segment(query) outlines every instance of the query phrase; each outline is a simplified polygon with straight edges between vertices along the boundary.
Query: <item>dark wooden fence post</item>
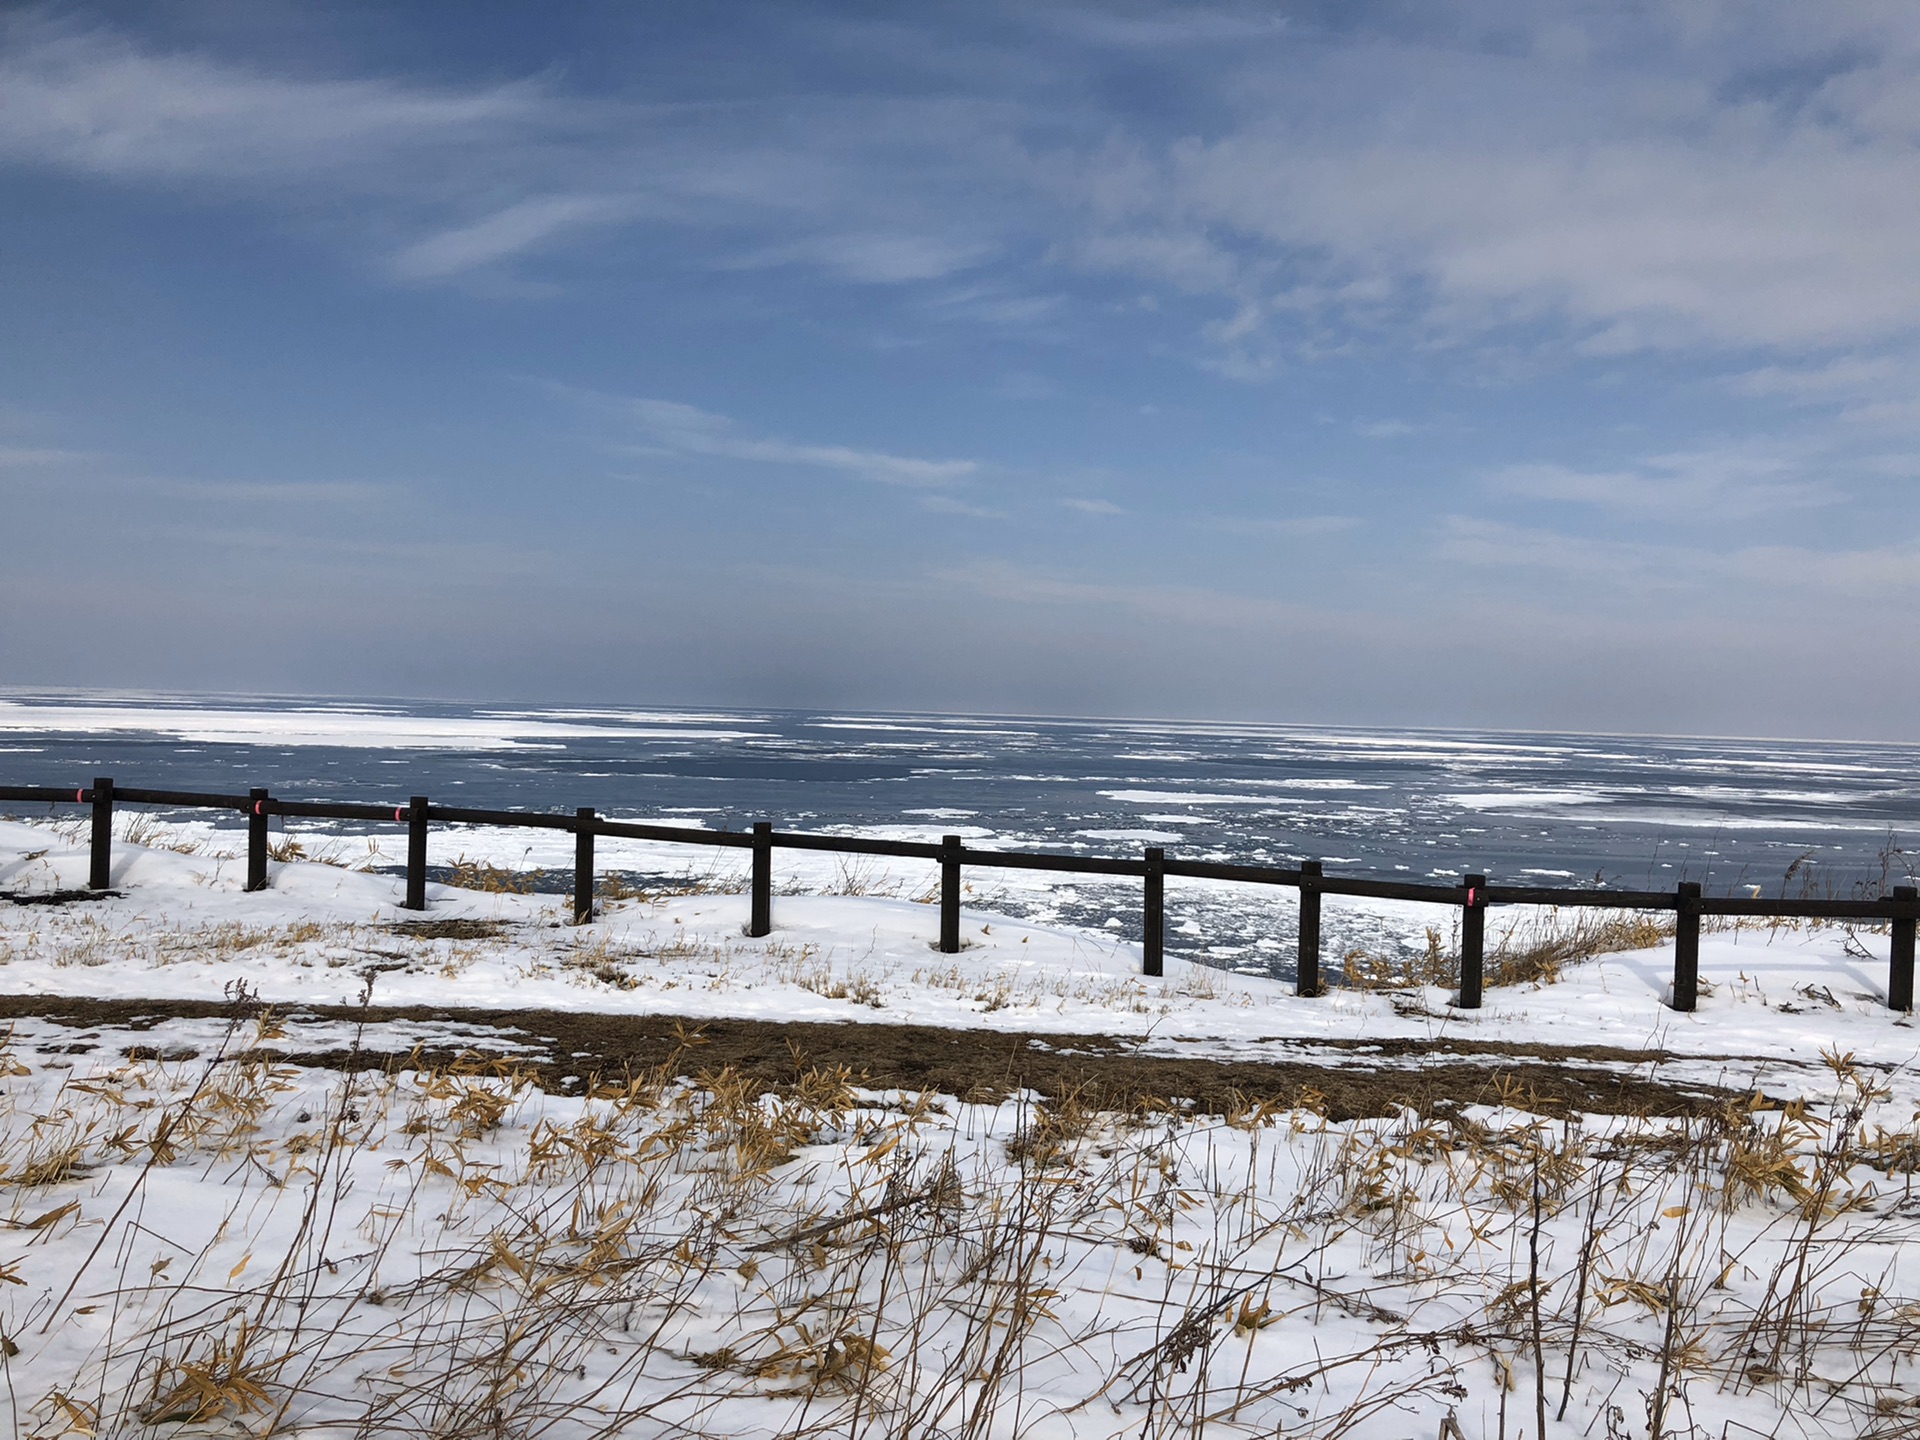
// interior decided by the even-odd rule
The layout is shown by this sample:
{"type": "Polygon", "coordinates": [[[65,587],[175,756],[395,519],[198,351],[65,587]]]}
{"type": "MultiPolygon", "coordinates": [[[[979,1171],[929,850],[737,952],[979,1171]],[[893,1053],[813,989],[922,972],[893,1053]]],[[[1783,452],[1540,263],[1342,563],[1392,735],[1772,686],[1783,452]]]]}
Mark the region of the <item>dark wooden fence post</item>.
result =
{"type": "Polygon", "coordinates": [[[1302,880],[1299,892],[1298,949],[1296,972],[1296,994],[1305,997],[1320,996],[1324,990],[1321,972],[1321,892],[1316,882],[1323,874],[1322,862],[1315,860],[1305,860],[1301,865],[1302,880]]]}
{"type": "Polygon", "coordinates": [[[248,848],[246,892],[256,892],[268,888],[268,808],[269,790],[262,788],[252,788],[249,792],[248,823],[248,848]]]}
{"type": "Polygon", "coordinates": [[[576,836],[573,897],[573,924],[580,925],[591,923],[594,915],[594,865],[595,834],[592,828],[596,818],[593,807],[576,807],[576,836]]]}
{"type": "Polygon", "coordinates": [[[1696,1008],[1698,989],[1698,971],[1701,904],[1701,885],[1696,882],[1679,882],[1676,894],[1676,925],[1674,971],[1670,1004],[1675,1011],[1690,1012],[1696,1008]]]}
{"type": "Polygon", "coordinates": [[[113,780],[109,777],[95,777],[92,789],[92,814],[89,889],[106,890],[111,885],[111,852],[113,805],[113,780]]]}
{"type": "Polygon", "coordinates": [[[1486,878],[1480,874],[1470,874],[1464,877],[1465,893],[1461,924],[1461,945],[1458,1004],[1459,1008],[1476,1009],[1482,1006],[1484,981],[1484,935],[1486,878]]]}
{"type": "Polygon", "coordinates": [[[403,909],[426,910],[426,876],[429,803],[427,796],[413,796],[406,812],[408,827],[408,852],[406,878],[406,896],[403,909]]]}
{"type": "Polygon", "coordinates": [[[1164,974],[1164,930],[1165,926],[1164,849],[1160,847],[1148,847],[1145,851],[1145,873],[1143,919],[1143,975],[1157,978],[1164,974]]]}
{"type": "MultiPolygon", "coordinates": [[[[1887,1007],[1895,1011],[1912,1012],[1916,943],[1916,918],[1911,909],[1907,915],[1894,918],[1891,923],[1890,965],[1887,1007]]],[[[1895,886],[1891,896],[1896,902],[1911,906],[1920,900],[1920,890],[1913,886],[1895,886]]]]}
{"type": "Polygon", "coordinates": [[[955,954],[961,951],[961,904],[962,882],[961,862],[962,838],[957,835],[942,836],[940,920],[939,951],[946,954],[955,954]]]}
{"type": "Polygon", "coordinates": [[[752,862],[750,919],[747,933],[751,937],[764,937],[771,934],[772,822],[754,822],[752,829],[752,862]]]}

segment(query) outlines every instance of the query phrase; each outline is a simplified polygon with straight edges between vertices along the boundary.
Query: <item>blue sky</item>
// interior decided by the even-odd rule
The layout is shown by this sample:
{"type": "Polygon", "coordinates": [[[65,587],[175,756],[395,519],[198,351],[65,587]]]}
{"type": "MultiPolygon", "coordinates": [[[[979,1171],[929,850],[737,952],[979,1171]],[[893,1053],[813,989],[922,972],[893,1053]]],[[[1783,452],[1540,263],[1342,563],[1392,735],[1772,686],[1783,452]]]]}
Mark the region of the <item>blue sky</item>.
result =
{"type": "Polygon", "coordinates": [[[14,9],[0,24],[0,683],[1859,736],[1910,735],[1920,696],[1912,630],[1919,584],[1920,10],[1908,4],[1451,5],[186,5],[14,9]]]}

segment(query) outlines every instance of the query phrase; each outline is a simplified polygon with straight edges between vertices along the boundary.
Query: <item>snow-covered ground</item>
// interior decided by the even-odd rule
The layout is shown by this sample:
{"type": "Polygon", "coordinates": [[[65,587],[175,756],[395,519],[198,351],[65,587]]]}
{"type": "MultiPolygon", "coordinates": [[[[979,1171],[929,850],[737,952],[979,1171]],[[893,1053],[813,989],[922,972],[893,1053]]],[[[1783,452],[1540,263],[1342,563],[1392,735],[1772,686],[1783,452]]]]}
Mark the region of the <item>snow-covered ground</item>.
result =
{"type": "MultiPolygon", "coordinates": [[[[1835,1047],[1902,1080],[1920,1050],[1920,1030],[1885,1008],[1887,935],[1863,928],[1752,925],[1706,933],[1700,950],[1704,992],[1689,1015],[1667,1008],[1671,947],[1608,955],[1568,969],[1556,983],[1489,989],[1479,1011],[1457,1009],[1444,988],[1342,989],[1303,1001],[1287,985],[1168,957],[1164,978],[1142,977],[1139,947],[1106,934],[963,911],[963,952],[938,953],[936,906],[891,895],[776,895],[772,936],[747,939],[745,895],[712,893],[605,901],[595,924],[572,927],[568,897],[430,886],[426,916],[402,909],[396,877],[315,863],[272,864],[267,892],[243,893],[243,864],[232,857],[121,845],[114,852],[115,898],[60,906],[0,906],[0,993],[109,998],[212,998],[239,981],[270,1004],[356,1002],[369,975],[379,1004],[527,1008],[806,1020],[893,1020],[943,1025],[1136,1037],[1147,1051],[1248,1058],[1293,1051],[1311,1040],[1436,1040],[1615,1046],[1665,1054],[1690,1075],[1791,1097],[1825,1076],[1820,1056],[1835,1047]],[[421,919],[497,922],[497,934],[422,940],[394,930],[421,919]]],[[[33,893],[85,887],[86,851],[39,826],[0,822],[0,892],[33,893]]],[[[1433,906],[1365,901],[1393,934],[1447,918],[1433,906]]]]}
{"type": "MultiPolygon", "coordinates": [[[[1544,1396],[1547,1434],[1911,1434],[1919,1412],[1920,1291],[1912,1267],[1916,1031],[1884,1008],[1886,936],[1833,929],[1742,928],[1705,937],[1698,1010],[1664,1008],[1672,956],[1662,948],[1597,957],[1547,984],[1491,989],[1476,1013],[1431,987],[1297,997],[1275,982],[1169,959],[1164,979],[1140,977],[1138,948],[1103,934],[967,911],[961,955],[935,951],[936,909],[900,895],[777,895],[772,936],[746,939],[743,895],[616,897],[592,926],[567,926],[564,897],[430,887],[428,921],[480,921],[457,939],[409,934],[393,877],[316,863],[275,864],[267,892],[244,894],[237,860],[118,846],[112,899],[0,907],[0,996],[210,1000],[243,987],[275,1008],[354,1003],[925,1024],[1125,1038],[1142,1055],[1340,1062],[1357,1042],[1633,1049],[1620,1068],[1771,1096],[1768,1109],[1677,1121],[1531,1114],[1522,1104],[1333,1124],[1287,1095],[1215,1117],[1166,1106],[1107,1116],[1026,1094],[996,1105],[859,1089],[857,1076],[813,1070],[781,1097],[663,1072],[587,1097],[543,1094],[509,1063],[349,1076],[277,1063],[271,1016],[168,1022],[68,1055],[48,1020],[15,1021],[0,1124],[0,1363],[17,1434],[631,1435],[1430,1435],[1450,1413],[1466,1436],[1536,1433],[1544,1396]]],[[[84,885],[86,853],[60,830],[0,822],[0,892],[31,895],[84,885]]],[[[1379,906],[1383,925],[1428,924],[1419,907],[1379,906]]],[[[368,1049],[400,1051],[420,1034],[360,1034],[368,1049]]]]}

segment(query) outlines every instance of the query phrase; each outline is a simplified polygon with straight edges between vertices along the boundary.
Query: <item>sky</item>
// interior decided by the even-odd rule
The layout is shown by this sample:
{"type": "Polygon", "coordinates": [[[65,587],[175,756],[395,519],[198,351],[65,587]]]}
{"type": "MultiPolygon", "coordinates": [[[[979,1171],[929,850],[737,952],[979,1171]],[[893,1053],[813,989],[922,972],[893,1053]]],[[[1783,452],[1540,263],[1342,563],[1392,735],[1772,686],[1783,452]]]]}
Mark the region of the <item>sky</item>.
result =
{"type": "Polygon", "coordinates": [[[1154,717],[1911,739],[1920,699],[1914,623],[1920,563],[1920,8],[1908,3],[944,4],[184,4],[10,8],[0,20],[0,684],[1154,717]]]}

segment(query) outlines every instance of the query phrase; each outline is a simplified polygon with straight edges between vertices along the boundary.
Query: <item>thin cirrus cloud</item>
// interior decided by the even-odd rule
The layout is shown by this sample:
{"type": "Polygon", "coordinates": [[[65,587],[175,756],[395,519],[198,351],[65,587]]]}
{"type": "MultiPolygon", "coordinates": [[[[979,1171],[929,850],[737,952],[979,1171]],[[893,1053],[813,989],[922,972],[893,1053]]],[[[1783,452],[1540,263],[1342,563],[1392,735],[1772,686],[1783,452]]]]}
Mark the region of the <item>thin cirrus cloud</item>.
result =
{"type": "Polygon", "coordinates": [[[1220,522],[1223,527],[1240,532],[1265,534],[1290,538],[1328,536],[1356,529],[1363,523],[1358,516],[1339,514],[1316,514],[1310,515],[1270,518],[1239,518],[1220,522]]]}
{"type": "Polygon", "coordinates": [[[518,81],[477,87],[439,89],[387,79],[306,79],[272,75],[196,53],[172,53],[144,46],[105,27],[75,28],[30,12],[10,19],[0,32],[0,157],[126,179],[200,178],[280,182],[292,171],[332,171],[339,184],[376,189],[395,161],[420,151],[501,139],[553,114],[556,103],[538,82],[518,81]]]}
{"type": "Polygon", "coordinates": [[[991,244],[932,234],[896,231],[888,233],[827,233],[750,252],[727,261],[727,268],[747,269],[791,265],[816,267],[860,283],[891,285],[944,278],[982,263],[993,252],[991,244]]]}
{"type": "Polygon", "coordinates": [[[1353,428],[1355,433],[1365,438],[1381,440],[1403,439],[1422,433],[1432,427],[1400,419],[1389,419],[1380,421],[1356,423],[1353,428]]]}
{"type": "Polygon", "coordinates": [[[33,447],[0,444],[0,468],[60,466],[93,458],[86,452],[57,448],[33,447]]]}
{"type": "Polygon", "coordinates": [[[1897,361],[1887,355],[1855,355],[1798,366],[1768,365],[1735,375],[1727,381],[1728,388],[1738,394],[1759,398],[1781,398],[1798,403],[1819,403],[1838,397],[1843,399],[1877,391],[1902,379],[1902,371],[1897,361]]]}
{"type": "Polygon", "coordinates": [[[591,233],[635,223],[726,238],[703,258],[720,270],[800,266],[855,284],[902,285],[942,279],[984,263],[999,247],[994,224],[962,221],[954,197],[929,205],[911,175],[928,170],[926,151],[963,145],[966,118],[885,95],[852,102],[866,117],[850,120],[840,96],[801,101],[790,139],[772,138],[753,122],[755,106],[665,106],[635,96],[566,94],[550,75],[466,87],[422,84],[402,78],[342,79],[278,74],[194,51],[166,51],[104,26],[80,27],[28,11],[0,28],[0,159],[124,183],[190,185],[215,193],[237,188],[262,204],[338,217],[341,199],[381,271],[414,284],[445,281],[580,242],[591,233]],[[922,157],[877,184],[869,151],[887,145],[922,157]],[[712,115],[740,114],[708,132],[712,115]]]}
{"type": "Polygon", "coordinates": [[[1535,326],[1592,355],[1699,346],[1796,350],[1901,340],[1920,325],[1920,132],[1908,97],[1920,83],[1920,23],[1837,5],[1804,14],[1774,37],[1737,4],[1695,17],[1556,18],[1501,5],[1437,7],[1419,27],[1363,20],[1335,38],[1249,16],[1147,10],[1124,18],[1055,11],[1022,24],[977,17],[969,66],[925,35],[915,44],[828,17],[809,28],[777,110],[734,96],[722,107],[655,105],[638,93],[569,91],[562,73],[463,86],[387,78],[290,76],[29,14],[8,23],[0,50],[0,157],[122,180],[238,181],[289,206],[313,205],[316,185],[371,206],[362,233],[397,279],[440,282],[640,224],[706,237],[705,262],[719,269],[799,266],[839,282],[912,287],[1002,265],[1029,271],[1008,293],[1053,292],[1052,277],[1138,276],[1204,308],[1189,320],[1215,371],[1262,378],[1261,350],[1408,330],[1452,345],[1535,326]],[[1098,56],[1148,34],[1187,38],[1156,55],[1165,83],[1213,118],[1198,128],[1100,98],[1098,56]],[[834,84],[806,68],[809,46],[829,49],[856,40],[873,73],[840,69],[834,84]],[[1805,63],[1805,51],[1850,56],[1790,94],[1764,77],[1805,63]],[[1481,39],[1492,14],[1505,27],[1499,45],[1481,39]]]}
{"type": "Polygon", "coordinates": [[[1616,511],[1678,512],[1713,507],[1721,513],[1753,513],[1833,504],[1844,497],[1829,484],[1808,474],[1805,461],[1780,447],[1727,446],[1649,457],[1630,469],[1588,470],[1555,463],[1518,464],[1496,468],[1485,479],[1495,491],[1536,500],[1563,502],[1616,511]]]}
{"type": "Polygon", "coordinates": [[[136,184],[198,187],[212,194],[236,190],[269,206],[337,214],[342,199],[382,271],[401,282],[443,281],[566,241],[584,229],[614,223],[637,211],[635,198],[614,192],[539,193],[540,169],[567,171],[589,125],[584,107],[555,94],[543,79],[438,88],[398,79],[329,79],[271,74],[202,54],[145,47],[111,29],[63,26],[28,13],[0,28],[0,160],[136,184]],[[416,237],[394,245],[385,237],[409,231],[416,237]],[[529,192],[499,203],[501,192],[529,192]]]}
{"type": "Polygon", "coordinates": [[[970,503],[942,493],[934,493],[923,496],[921,502],[922,508],[934,513],[980,520],[1005,520],[1010,518],[1006,511],[970,503]]]}
{"type": "Polygon", "coordinates": [[[1920,430],[1920,400],[1915,397],[1913,358],[1885,352],[1844,355],[1797,365],[1770,365],[1731,376],[1726,387],[1737,395],[1762,399],[1778,399],[1804,411],[1837,406],[1837,418],[1855,432],[1910,441],[1920,430]]]}
{"type": "Polygon", "coordinates": [[[1602,584],[1616,591],[1646,592],[1698,586],[1703,580],[1698,566],[1686,562],[1695,552],[1643,542],[1605,539],[1460,515],[1443,517],[1438,528],[1435,556],[1444,562],[1470,565],[1494,571],[1513,570],[1550,573],[1561,580],[1602,584]]]}
{"type": "Polygon", "coordinates": [[[1020,606],[1102,613],[1122,613],[1201,628],[1195,633],[1215,634],[1222,626],[1283,633],[1291,629],[1326,636],[1355,636],[1378,642],[1388,630],[1376,617],[1340,609],[1240,593],[1199,584],[1129,584],[1034,569],[1007,561],[986,559],[942,570],[933,578],[993,600],[1020,606]]]}
{"type": "Polygon", "coordinates": [[[1774,544],[1718,549],[1707,546],[1609,539],[1462,516],[1448,516],[1439,525],[1437,553],[1441,559],[1493,570],[1549,571],[1559,577],[1600,584],[1620,595],[1640,594],[1669,599],[1681,591],[1707,598],[1735,583],[1751,586],[1755,600],[1788,592],[1822,594],[1856,601],[1908,595],[1920,589],[1920,544],[1912,541],[1836,550],[1774,544]]]}
{"type": "Polygon", "coordinates": [[[977,462],[964,459],[928,459],[837,445],[812,444],[750,434],[728,417],[679,402],[661,399],[640,398],[613,402],[610,407],[645,437],[649,451],[839,473],[879,483],[912,487],[940,487],[966,480],[980,470],[977,462]]]}
{"type": "Polygon", "coordinates": [[[387,268],[397,278],[413,281],[438,281],[485,267],[547,245],[565,234],[621,222],[631,217],[636,207],[629,201],[606,195],[559,195],[524,200],[471,223],[453,227],[410,244],[388,259],[387,268]]]}

